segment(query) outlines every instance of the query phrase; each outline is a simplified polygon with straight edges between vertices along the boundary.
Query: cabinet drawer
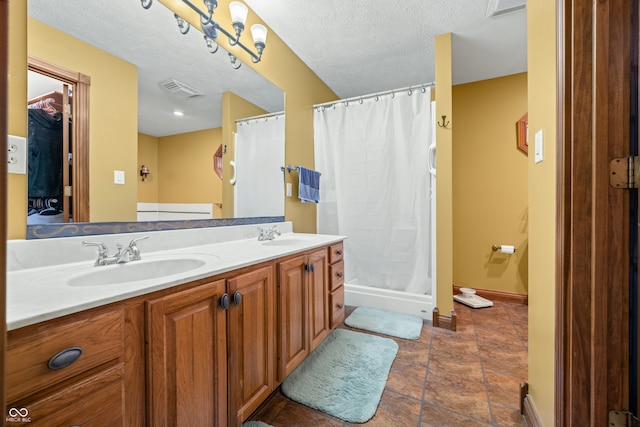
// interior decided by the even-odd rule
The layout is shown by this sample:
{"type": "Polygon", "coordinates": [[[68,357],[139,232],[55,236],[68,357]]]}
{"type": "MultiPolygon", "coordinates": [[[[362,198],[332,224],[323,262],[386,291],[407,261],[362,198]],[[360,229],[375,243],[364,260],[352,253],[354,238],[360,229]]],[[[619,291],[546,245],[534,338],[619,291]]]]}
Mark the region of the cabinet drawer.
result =
{"type": "Polygon", "coordinates": [[[344,321],[345,314],[344,295],[344,287],[342,286],[330,293],[330,306],[331,314],[330,312],[331,326],[332,329],[344,321]]]}
{"type": "Polygon", "coordinates": [[[27,335],[9,336],[6,358],[6,380],[7,402],[13,402],[51,386],[121,356],[123,352],[123,309],[70,320],[66,323],[54,322],[48,324],[37,332],[27,335]],[[50,369],[48,364],[52,357],[64,350],[74,347],[82,348],[82,352],[79,358],[71,364],[60,369],[50,369]]]}
{"type": "Polygon", "coordinates": [[[57,392],[36,401],[9,407],[6,413],[19,417],[26,415],[29,426],[37,427],[64,426],[101,427],[110,426],[124,426],[124,395],[123,364],[119,364],[82,380],[57,392]]]}
{"type": "Polygon", "coordinates": [[[329,247],[329,264],[333,264],[337,262],[342,261],[343,257],[343,242],[339,242],[329,247]]]}
{"type": "Polygon", "coordinates": [[[344,261],[340,261],[340,262],[333,264],[329,266],[330,284],[330,290],[332,291],[343,285],[344,281],[344,261]]]}

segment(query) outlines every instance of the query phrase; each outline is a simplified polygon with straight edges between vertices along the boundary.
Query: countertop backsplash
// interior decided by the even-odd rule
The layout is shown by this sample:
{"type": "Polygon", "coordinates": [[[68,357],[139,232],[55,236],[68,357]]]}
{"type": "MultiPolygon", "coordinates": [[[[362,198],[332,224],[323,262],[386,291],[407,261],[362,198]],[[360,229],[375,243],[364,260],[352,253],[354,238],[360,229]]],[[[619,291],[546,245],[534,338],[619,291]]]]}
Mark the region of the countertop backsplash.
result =
{"type": "Polygon", "coordinates": [[[258,224],[218,227],[133,233],[109,234],[92,236],[70,237],[51,239],[19,240],[7,240],[7,272],[85,261],[90,262],[97,258],[97,247],[83,246],[82,241],[100,242],[104,243],[111,253],[115,252],[117,243],[127,246],[132,239],[147,236],[150,238],[139,241],[138,245],[144,258],[145,253],[190,247],[250,238],[258,236],[258,227],[265,228],[276,226],[281,233],[292,233],[292,222],[280,222],[278,223],[258,224]]]}

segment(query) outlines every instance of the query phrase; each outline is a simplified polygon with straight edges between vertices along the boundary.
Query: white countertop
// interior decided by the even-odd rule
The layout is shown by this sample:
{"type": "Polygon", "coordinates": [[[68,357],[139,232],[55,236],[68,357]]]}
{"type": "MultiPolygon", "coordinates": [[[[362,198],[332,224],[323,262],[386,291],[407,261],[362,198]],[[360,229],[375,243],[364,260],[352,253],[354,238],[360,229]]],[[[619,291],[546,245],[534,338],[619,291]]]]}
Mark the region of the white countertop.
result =
{"type": "Polygon", "coordinates": [[[142,260],[123,264],[95,267],[92,261],[84,261],[11,271],[7,272],[7,330],[14,329],[111,303],[142,295],[192,281],[216,275],[251,265],[338,242],[346,238],[341,236],[294,233],[284,233],[273,241],[261,242],[254,238],[229,241],[146,253],[142,249],[142,260]],[[127,269],[130,265],[140,272],[147,263],[152,270],[159,265],[158,260],[195,259],[202,265],[188,271],[149,279],[102,285],[79,280],[75,284],[68,280],[86,274],[93,274],[110,269],[127,269]]]}

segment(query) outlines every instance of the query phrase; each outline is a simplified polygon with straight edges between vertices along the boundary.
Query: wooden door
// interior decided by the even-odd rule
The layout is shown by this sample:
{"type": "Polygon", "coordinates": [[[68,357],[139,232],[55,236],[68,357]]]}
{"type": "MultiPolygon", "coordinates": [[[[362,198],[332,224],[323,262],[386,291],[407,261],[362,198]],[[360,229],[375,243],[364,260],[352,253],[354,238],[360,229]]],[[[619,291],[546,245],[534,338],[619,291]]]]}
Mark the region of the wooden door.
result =
{"type": "Polygon", "coordinates": [[[225,291],[225,280],[220,280],[161,298],[147,303],[148,365],[148,387],[149,425],[156,427],[183,426],[196,427],[227,426],[227,404],[226,311],[220,306],[220,300],[225,291]]]}
{"type": "Polygon", "coordinates": [[[559,65],[558,152],[557,280],[556,309],[556,426],[607,426],[610,410],[627,410],[629,406],[629,226],[630,196],[634,190],[617,189],[610,186],[610,164],[613,159],[630,155],[630,97],[632,4],[632,0],[578,1],[558,2],[560,49],[559,65]]]}
{"type": "Polygon", "coordinates": [[[282,381],[307,357],[310,352],[308,312],[308,288],[305,284],[307,264],[305,255],[294,258],[278,264],[278,286],[279,317],[278,330],[280,334],[279,351],[279,365],[278,380],[282,381]]]}
{"type": "Polygon", "coordinates": [[[309,299],[310,352],[312,351],[324,340],[330,331],[329,326],[328,289],[328,273],[327,250],[323,249],[312,253],[308,257],[308,263],[310,267],[307,272],[307,276],[309,299]]]}
{"type": "Polygon", "coordinates": [[[234,426],[239,425],[268,397],[275,387],[275,325],[276,321],[275,288],[273,281],[273,266],[264,266],[227,280],[227,288],[232,301],[229,310],[229,352],[228,367],[230,398],[229,425],[234,426]]]}

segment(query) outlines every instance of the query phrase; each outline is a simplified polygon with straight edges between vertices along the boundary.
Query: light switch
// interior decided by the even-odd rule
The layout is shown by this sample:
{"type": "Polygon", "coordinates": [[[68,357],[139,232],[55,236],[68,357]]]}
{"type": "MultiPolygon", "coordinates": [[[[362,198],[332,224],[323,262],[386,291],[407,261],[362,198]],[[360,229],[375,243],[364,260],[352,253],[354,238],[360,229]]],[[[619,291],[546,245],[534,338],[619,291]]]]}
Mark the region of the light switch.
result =
{"type": "Polygon", "coordinates": [[[535,154],[534,161],[535,163],[539,163],[543,161],[544,157],[544,148],[543,131],[542,129],[535,133],[535,139],[534,150],[535,154]]]}
{"type": "Polygon", "coordinates": [[[123,171],[114,170],[114,184],[125,184],[125,172],[123,171]]]}
{"type": "Polygon", "coordinates": [[[286,196],[288,197],[292,197],[292,184],[290,183],[286,183],[286,196]]]}
{"type": "Polygon", "coordinates": [[[7,149],[8,173],[21,174],[26,174],[26,164],[27,148],[26,138],[11,135],[7,135],[7,142],[8,144],[7,149]]]}

